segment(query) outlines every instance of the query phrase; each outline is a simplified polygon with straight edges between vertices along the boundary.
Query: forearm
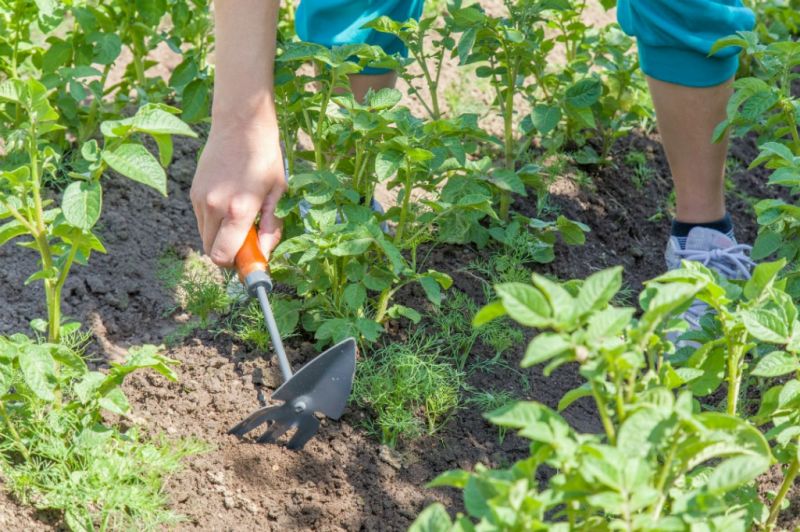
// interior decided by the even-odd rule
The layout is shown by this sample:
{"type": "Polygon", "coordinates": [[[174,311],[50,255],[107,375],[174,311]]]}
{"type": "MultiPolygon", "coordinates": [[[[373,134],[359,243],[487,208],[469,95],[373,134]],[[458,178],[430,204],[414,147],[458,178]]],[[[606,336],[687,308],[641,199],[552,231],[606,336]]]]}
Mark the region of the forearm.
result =
{"type": "Polygon", "coordinates": [[[212,126],[246,124],[274,127],[276,122],[273,95],[273,69],[276,45],[276,30],[279,0],[215,0],[216,67],[212,113],[212,126]]]}

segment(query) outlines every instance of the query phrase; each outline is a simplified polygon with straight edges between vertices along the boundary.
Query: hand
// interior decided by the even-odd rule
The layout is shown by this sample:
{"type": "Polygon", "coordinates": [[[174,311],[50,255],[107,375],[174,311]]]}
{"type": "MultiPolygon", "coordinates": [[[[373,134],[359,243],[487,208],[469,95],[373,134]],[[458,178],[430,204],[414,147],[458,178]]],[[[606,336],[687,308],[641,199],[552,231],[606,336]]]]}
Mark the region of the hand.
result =
{"type": "Polygon", "coordinates": [[[259,241],[262,251],[267,258],[281,239],[282,220],[276,217],[274,212],[278,201],[287,188],[277,126],[273,120],[260,123],[245,123],[239,127],[227,124],[213,125],[207,142],[199,161],[192,185],[190,195],[196,216],[204,250],[217,265],[224,267],[232,267],[236,254],[244,242],[248,230],[260,212],[259,241]]]}

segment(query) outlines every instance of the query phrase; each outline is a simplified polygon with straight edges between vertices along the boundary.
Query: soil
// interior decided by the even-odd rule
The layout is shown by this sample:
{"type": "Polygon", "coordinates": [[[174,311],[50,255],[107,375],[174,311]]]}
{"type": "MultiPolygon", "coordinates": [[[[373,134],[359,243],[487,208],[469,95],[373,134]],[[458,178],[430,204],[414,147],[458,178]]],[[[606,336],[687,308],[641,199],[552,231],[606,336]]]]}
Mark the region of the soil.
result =
{"type": "MultiPolygon", "coordinates": [[[[266,354],[251,351],[229,338],[200,331],[167,351],[167,355],[181,362],[177,384],[150,373],[134,373],[125,385],[136,420],[152,433],[164,433],[172,437],[195,437],[213,444],[214,450],[188,460],[184,470],[168,481],[167,490],[173,510],[187,517],[178,530],[405,530],[419,512],[432,501],[442,501],[453,514],[464,507],[456,490],[424,488],[425,484],[441,472],[456,468],[470,469],[477,463],[501,467],[527,455],[527,442],[509,433],[503,440],[476,408],[462,407],[439,433],[390,449],[378,443],[361,428],[366,412],[350,407],[340,422],[323,421],[319,434],[300,452],[239,441],[225,431],[261,405],[259,399],[280,385],[278,367],[266,354]]],[[[90,268],[76,268],[65,289],[64,313],[88,325],[95,336],[91,351],[111,361],[132,344],[160,343],[179,326],[169,291],[157,279],[159,258],[171,250],[182,256],[201,248],[188,194],[201,141],[181,139],[176,142],[175,159],[169,171],[169,198],[116,176],[108,180],[104,193],[105,208],[98,228],[109,254],[92,256],[90,268]]],[[[616,166],[584,168],[589,179],[578,183],[577,176],[563,176],[551,186],[552,205],[566,216],[592,228],[583,247],[557,245],[555,262],[536,269],[563,279],[581,277],[611,265],[622,264],[633,298],[644,281],[663,272],[663,247],[668,235],[670,174],[656,133],[637,132],[617,142],[613,156],[616,166]],[[652,175],[640,188],[635,185],[634,170],[623,161],[633,150],[645,152],[652,175]]],[[[22,285],[35,267],[35,253],[22,247],[0,247],[0,335],[27,329],[29,321],[44,314],[43,295],[39,284],[22,285]]],[[[470,385],[483,389],[508,389],[519,398],[540,401],[554,408],[564,392],[583,382],[572,367],[563,367],[546,379],[539,369],[516,370],[525,347],[523,343],[507,353],[508,368],[470,375],[470,385]],[[520,374],[528,378],[531,386],[524,386],[520,374]]],[[[729,204],[741,242],[752,242],[757,230],[749,197],[768,197],[763,170],[732,171],[729,204]]],[[[431,267],[452,273],[455,287],[483,303],[480,281],[462,270],[481,251],[465,247],[439,247],[431,253],[431,267]]],[[[58,519],[21,505],[0,491],[0,530],[53,530],[59,527],[58,519]]],[[[578,400],[564,414],[578,431],[600,431],[590,401],[578,400]]],[[[293,364],[300,365],[317,354],[309,339],[292,338],[286,347],[293,364]]],[[[745,168],[756,152],[752,140],[735,141],[730,154],[745,168]]],[[[424,298],[417,288],[403,291],[399,302],[425,311],[424,298]]],[[[388,323],[386,341],[402,341],[410,331],[405,323],[388,323]]],[[[513,208],[526,215],[536,215],[533,202],[519,197],[513,208]]],[[[800,523],[791,510],[780,526],[790,528],[800,523]]],[[[766,476],[761,489],[775,489],[777,475],[766,476]]],[[[474,360],[490,356],[479,343],[472,354],[474,360]]],[[[800,495],[794,489],[791,505],[797,511],[800,495]]],[[[453,79],[458,75],[450,69],[444,79],[453,79]]]]}

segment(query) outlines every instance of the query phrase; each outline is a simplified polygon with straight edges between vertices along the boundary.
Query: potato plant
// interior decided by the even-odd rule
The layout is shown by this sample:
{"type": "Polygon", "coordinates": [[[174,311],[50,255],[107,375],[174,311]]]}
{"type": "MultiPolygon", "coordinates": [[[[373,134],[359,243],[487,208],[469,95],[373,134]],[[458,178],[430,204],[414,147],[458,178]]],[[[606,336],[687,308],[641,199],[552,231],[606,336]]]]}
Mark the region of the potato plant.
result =
{"type": "Polygon", "coordinates": [[[0,71],[6,78],[31,77],[41,81],[48,91],[48,98],[65,126],[59,144],[64,150],[69,149],[72,136],[80,143],[94,137],[101,121],[117,117],[127,106],[161,102],[175,95],[181,100],[184,120],[195,121],[207,117],[210,85],[210,70],[205,60],[213,45],[208,4],[205,0],[180,0],[139,2],[78,0],[70,3],[56,2],[0,1],[0,71]],[[185,57],[168,80],[147,75],[147,70],[157,64],[148,56],[162,42],[185,57]],[[122,63],[123,51],[131,57],[117,82],[111,83],[112,69],[122,63]],[[172,22],[168,29],[161,23],[168,18],[172,22]]]}
{"type": "Polygon", "coordinates": [[[47,337],[49,342],[58,343],[61,332],[61,291],[74,263],[86,264],[92,252],[105,252],[102,242],[92,231],[100,216],[102,208],[102,178],[108,170],[113,170],[133,180],[149,186],[166,196],[166,175],[163,168],[172,158],[172,135],[196,136],[194,132],[173,114],[178,110],[162,105],[150,104],[142,107],[133,117],[103,122],[101,127],[104,138],[102,146],[93,139],[80,146],[81,160],[72,162],[66,169],[59,164],[61,157],[51,139],[63,130],[58,114],[48,100],[45,86],[34,80],[25,81],[14,79],[0,84],[0,102],[3,106],[3,120],[1,132],[6,140],[7,155],[0,166],[0,220],[6,220],[0,228],[0,246],[18,237],[24,240],[19,244],[37,250],[40,269],[28,278],[27,282],[41,281],[45,289],[48,316],[47,323],[47,337]],[[52,176],[59,172],[66,172],[69,182],[61,196],[60,204],[56,203],[43,186],[46,176],[52,176]],[[156,142],[159,149],[158,159],[149,152],[137,137],[148,133],[156,142]]]}
{"type": "Polygon", "coordinates": [[[531,456],[502,471],[477,465],[474,472],[458,471],[443,474],[430,485],[463,488],[467,514],[452,522],[442,506],[432,506],[417,519],[417,530],[471,530],[475,527],[511,530],[554,529],[575,530],[617,529],[640,530],[682,529],[701,524],[717,529],[773,528],[798,471],[798,421],[792,406],[800,393],[794,381],[783,378],[799,369],[797,310],[777,275],[784,263],[762,263],[748,282],[727,282],[706,268],[691,262],[650,282],[640,297],[641,313],[635,318],[635,309],[613,306],[610,302],[621,286],[621,268],[602,271],[581,282],[558,283],[534,273],[533,284],[507,283],[495,286],[499,298],[476,314],[476,326],[506,314],[522,325],[543,331],[530,342],[521,366],[544,364],[545,376],[565,363],[577,363],[586,384],[566,393],[557,407],[561,411],[583,396],[593,399],[604,435],[579,434],[555,411],[535,402],[517,402],[487,415],[490,421],[502,427],[512,428],[531,441],[531,456]],[[679,313],[699,297],[717,312],[707,316],[703,331],[684,333],[680,341],[695,343],[677,350],[671,333],[682,327],[679,313]],[[776,384],[762,396],[758,412],[750,416],[738,409],[741,382],[754,378],[771,380],[776,384]],[[776,461],[785,465],[783,484],[771,499],[761,500],[756,493],[755,480],[776,461]],[[697,400],[716,391],[724,382],[728,385],[724,413],[697,400]],[[540,486],[537,473],[545,464],[558,472],[540,486]]]}
{"type": "MultiPolygon", "coordinates": [[[[744,49],[749,76],[737,79],[734,83],[735,92],[727,106],[727,118],[716,128],[714,138],[718,141],[728,135],[743,136],[751,132],[757,135],[760,153],[750,166],[754,168],[762,165],[771,171],[769,184],[787,188],[794,193],[800,190],[800,135],[798,131],[798,115],[800,103],[791,91],[793,83],[799,77],[796,68],[800,63],[800,45],[792,41],[781,41],[763,44],[756,32],[744,32],[721,40],[715,46],[715,51],[727,46],[740,46],[744,49]]],[[[763,199],[755,205],[760,229],[752,254],[754,259],[764,259],[774,254],[787,260],[792,274],[790,291],[796,298],[800,293],[795,266],[800,255],[800,211],[794,204],[778,199],[763,199]]]]}

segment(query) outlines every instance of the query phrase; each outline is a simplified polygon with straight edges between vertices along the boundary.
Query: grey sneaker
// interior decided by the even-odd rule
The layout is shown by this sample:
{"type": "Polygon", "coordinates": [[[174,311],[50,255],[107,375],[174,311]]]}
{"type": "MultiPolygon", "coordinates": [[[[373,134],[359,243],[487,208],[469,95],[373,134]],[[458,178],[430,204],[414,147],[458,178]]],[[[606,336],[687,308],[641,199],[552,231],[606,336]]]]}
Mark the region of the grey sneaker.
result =
{"type": "MultiPolygon", "coordinates": [[[[677,237],[671,237],[666,248],[665,257],[668,269],[678,269],[682,260],[699,262],[729,279],[740,280],[750,279],[752,270],[756,264],[749,256],[752,246],[737,243],[734,239],[719,231],[702,227],[695,227],[688,234],[685,247],[681,248],[677,237]]],[[[700,328],[700,320],[708,311],[707,305],[697,299],[684,314],[683,317],[694,331],[700,328]]]]}

